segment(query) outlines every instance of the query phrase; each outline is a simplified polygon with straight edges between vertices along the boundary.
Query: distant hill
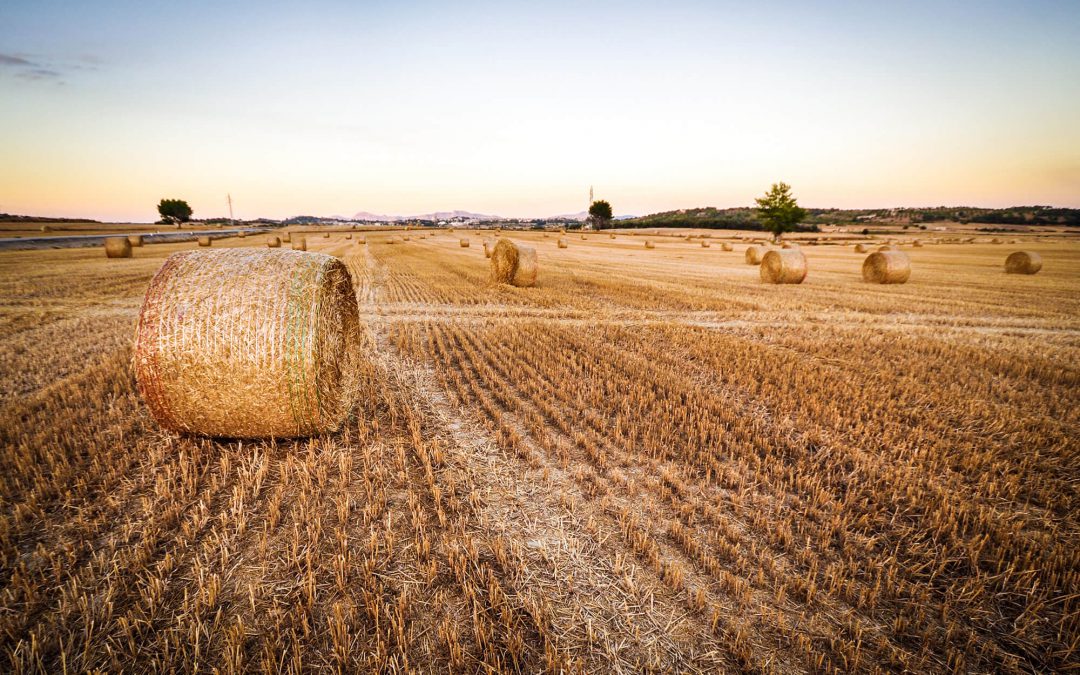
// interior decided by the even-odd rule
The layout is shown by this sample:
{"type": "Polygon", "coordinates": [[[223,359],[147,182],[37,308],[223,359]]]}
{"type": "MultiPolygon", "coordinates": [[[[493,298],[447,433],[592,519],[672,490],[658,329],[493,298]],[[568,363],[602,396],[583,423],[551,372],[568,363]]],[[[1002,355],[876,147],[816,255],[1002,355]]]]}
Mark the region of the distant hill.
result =
{"type": "Polygon", "coordinates": [[[38,223],[96,223],[100,221],[92,219],[80,218],[69,218],[51,217],[29,216],[0,213],[0,222],[15,222],[38,223]]]}
{"type": "Polygon", "coordinates": [[[353,215],[352,220],[359,221],[378,221],[385,222],[418,221],[468,220],[491,221],[505,220],[502,217],[459,210],[442,211],[410,216],[392,215],[382,215],[361,211],[353,215]]]}

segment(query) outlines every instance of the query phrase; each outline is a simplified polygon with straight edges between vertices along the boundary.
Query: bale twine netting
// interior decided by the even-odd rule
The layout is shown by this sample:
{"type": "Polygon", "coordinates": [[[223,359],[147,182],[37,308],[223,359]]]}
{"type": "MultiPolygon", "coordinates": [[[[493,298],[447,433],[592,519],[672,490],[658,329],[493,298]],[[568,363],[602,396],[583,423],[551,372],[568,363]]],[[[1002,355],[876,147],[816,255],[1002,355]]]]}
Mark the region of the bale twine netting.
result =
{"type": "Polygon", "coordinates": [[[293,238],[292,245],[292,250],[302,251],[307,251],[306,237],[302,236],[298,236],[293,238]]]}
{"type": "Polygon", "coordinates": [[[199,236],[197,240],[198,246],[203,247],[210,247],[212,244],[212,239],[208,236],[199,236]]]}
{"type": "Polygon", "coordinates": [[[804,254],[799,249],[783,249],[781,250],[770,250],[762,257],[760,265],[760,276],[763,282],[777,284],[799,284],[805,279],[807,272],[807,262],[804,254]]]}
{"type": "Polygon", "coordinates": [[[494,282],[524,287],[534,285],[536,280],[538,264],[535,249],[515,243],[507,239],[499,239],[495,245],[491,257],[491,277],[494,282]]]}
{"type": "Polygon", "coordinates": [[[142,247],[144,244],[143,235],[128,235],[127,238],[132,247],[142,247]]]}
{"type": "Polygon", "coordinates": [[[752,245],[747,247],[744,255],[746,264],[757,265],[762,263],[762,258],[766,252],[765,249],[757,245],[752,245]]]}
{"type": "Polygon", "coordinates": [[[180,252],[169,257],[150,282],[139,317],[134,348],[134,368],[141,395],[158,423],[170,431],[231,438],[294,437],[335,431],[354,403],[358,379],[360,329],[357,305],[350,276],[343,262],[328,255],[283,250],[243,249],[180,252]]]}
{"type": "Polygon", "coordinates": [[[867,282],[882,284],[903,284],[909,279],[911,272],[910,260],[907,254],[899,250],[888,250],[871,253],[865,260],[862,269],[863,280],[867,282]]]}
{"type": "Polygon", "coordinates": [[[268,238],[267,245],[270,248],[280,248],[281,244],[279,237],[273,236],[268,238]]]}
{"type": "Polygon", "coordinates": [[[1006,258],[1005,267],[1006,273],[1013,274],[1035,274],[1041,270],[1042,266],[1042,261],[1041,257],[1038,253],[1029,251],[1017,251],[1012,253],[1006,258]]]}
{"type": "Polygon", "coordinates": [[[104,246],[107,258],[128,258],[132,257],[132,247],[128,237],[109,237],[104,240],[104,246]]]}

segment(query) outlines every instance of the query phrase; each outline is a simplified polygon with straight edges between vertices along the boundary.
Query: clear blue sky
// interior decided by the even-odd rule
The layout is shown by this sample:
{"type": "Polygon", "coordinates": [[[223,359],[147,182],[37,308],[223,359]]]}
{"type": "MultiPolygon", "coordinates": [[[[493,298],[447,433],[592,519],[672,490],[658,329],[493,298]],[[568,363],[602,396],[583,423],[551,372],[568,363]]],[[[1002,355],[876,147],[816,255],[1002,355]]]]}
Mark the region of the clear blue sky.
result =
{"type": "Polygon", "coordinates": [[[0,5],[0,212],[150,221],[161,196],[186,198],[199,216],[221,215],[230,191],[241,217],[421,212],[456,208],[511,216],[548,215],[584,210],[590,183],[624,215],[684,207],[748,205],[774,181],[786,180],[804,205],[845,207],[956,204],[996,206],[1039,203],[1080,206],[1080,2],[777,2],[760,5],[718,2],[496,2],[430,3],[68,2],[7,0],[0,5]]]}

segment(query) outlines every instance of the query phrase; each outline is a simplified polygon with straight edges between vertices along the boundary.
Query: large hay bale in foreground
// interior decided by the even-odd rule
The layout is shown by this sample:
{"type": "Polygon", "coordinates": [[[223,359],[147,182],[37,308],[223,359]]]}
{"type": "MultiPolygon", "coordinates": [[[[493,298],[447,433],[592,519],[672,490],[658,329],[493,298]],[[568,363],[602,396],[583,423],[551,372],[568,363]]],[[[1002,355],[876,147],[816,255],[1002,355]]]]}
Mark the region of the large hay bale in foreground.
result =
{"type": "Polygon", "coordinates": [[[267,246],[270,248],[280,248],[281,244],[280,238],[276,236],[270,236],[267,241],[267,246]]]}
{"type": "Polygon", "coordinates": [[[1042,266],[1042,261],[1041,257],[1038,253],[1029,251],[1017,251],[1010,254],[1007,258],[1005,264],[1005,272],[1011,274],[1035,274],[1041,270],[1042,266]]]}
{"type": "Polygon", "coordinates": [[[462,248],[467,248],[470,246],[470,242],[467,238],[463,238],[459,240],[459,246],[462,248]]]}
{"type": "Polygon", "coordinates": [[[293,238],[292,245],[292,249],[299,251],[307,251],[306,237],[302,236],[297,236],[293,238]]]}
{"type": "Polygon", "coordinates": [[[212,244],[212,239],[208,236],[199,236],[197,240],[198,246],[203,247],[210,247],[212,244]]]}
{"type": "Polygon", "coordinates": [[[721,244],[721,250],[726,252],[730,252],[733,251],[733,246],[731,243],[725,242],[721,244]]]}
{"type": "Polygon", "coordinates": [[[518,286],[531,286],[535,284],[537,273],[537,258],[535,249],[515,243],[505,238],[498,240],[494,248],[491,258],[491,276],[493,281],[518,286]]]}
{"type": "Polygon", "coordinates": [[[872,253],[865,259],[862,268],[863,280],[870,283],[887,284],[903,284],[909,279],[911,272],[910,259],[905,252],[898,250],[887,250],[872,253]]]}
{"type": "Polygon", "coordinates": [[[865,244],[860,243],[855,245],[854,250],[857,253],[865,253],[867,252],[867,248],[865,244]]]}
{"type": "Polygon", "coordinates": [[[567,248],[568,247],[568,243],[565,239],[562,238],[558,239],[557,244],[558,248],[563,249],[567,248]]]}
{"type": "Polygon", "coordinates": [[[359,317],[350,275],[341,260],[322,254],[248,248],[211,251],[188,250],[170,256],[151,281],[142,306],[135,338],[134,365],[139,391],[160,426],[175,432],[237,438],[292,437],[334,431],[351,408],[357,384],[359,317]]]}
{"type": "Polygon", "coordinates": [[[752,245],[747,247],[744,255],[746,264],[757,265],[761,264],[764,255],[766,251],[763,247],[756,245],[752,245]]]}
{"type": "Polygon", "coordinates": [[[143,236],[141,235],[128,235],[127,238],[132,247],[143,247],[144,243],[143,236]]]}
{"type": "Polygon", "coordinates": [[[132,257],[132,247],[128,237],[109,237],[104,240],[104,246],[107,258],[128,258],[132,257]]]}
{"type": "Polygon", "coordinates": [[[799,249],[788,249],[786,250],[773,250],[766,252],[761,261],[760,274],[762,281],[775,284],[799,284],[805,279],[807,272],[807,262],[804,254],[799,249]]]}

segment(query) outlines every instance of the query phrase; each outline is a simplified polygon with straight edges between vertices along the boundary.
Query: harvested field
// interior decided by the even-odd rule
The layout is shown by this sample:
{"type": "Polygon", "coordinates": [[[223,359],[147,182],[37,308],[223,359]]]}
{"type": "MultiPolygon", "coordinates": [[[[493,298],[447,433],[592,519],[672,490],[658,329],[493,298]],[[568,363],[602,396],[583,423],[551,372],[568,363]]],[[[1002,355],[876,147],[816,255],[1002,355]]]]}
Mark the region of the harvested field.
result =
{"type": "MultiPolygon", "coordinates": [[[[943,244],[908,250],[912,275],[905,285],[866,284],[850,242],[801,247],[809,272],[801,285],[765,285],[756,266],[673,236],[647,251],[640,236],[594,237],[564,249],[540,233],[504,232],[537,252],[539,271],[534,288],[489,283],[490,261],[444,230],[391,247],[392,232],[367,232],[364,247],[340,237],[307,236],[307,250],[338,256],[353,276],[362,325],[355,348],[363,357],[359,402],[338,432],[303,440],[215,440],[166,434],[154,422],[136,387],[131,344],[147,284],[168,255],[196,244],[146,244],[130,260],[108,261],[100,249],[0,251],[0,671],[205,671],[638,672],[1067,672],[1080,664],[1080,240],[1023,241],[1044,263],[1038,275],[1006,275],[1002,246],[943,244]]],[[[263,237],[218,239],[212,248],[268,251],[263,237]]]]}

